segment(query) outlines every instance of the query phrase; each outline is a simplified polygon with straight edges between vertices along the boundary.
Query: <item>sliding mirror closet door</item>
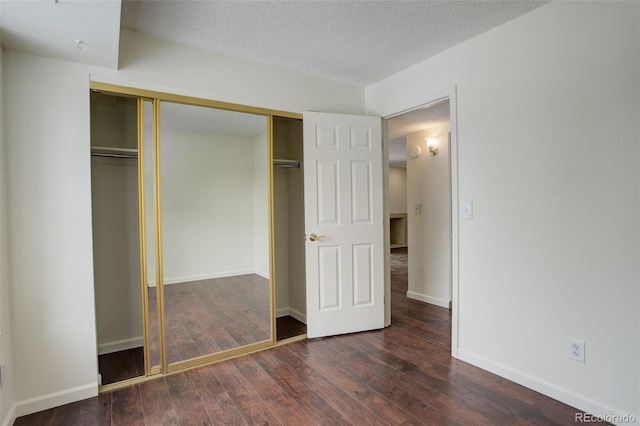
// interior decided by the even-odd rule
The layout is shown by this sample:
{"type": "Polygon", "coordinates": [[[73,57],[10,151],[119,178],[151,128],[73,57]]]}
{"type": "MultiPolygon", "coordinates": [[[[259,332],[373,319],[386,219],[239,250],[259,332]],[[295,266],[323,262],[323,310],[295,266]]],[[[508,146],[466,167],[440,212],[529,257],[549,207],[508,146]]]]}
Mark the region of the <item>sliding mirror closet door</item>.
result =
{"type": "Polygon", "coordinates": [[[270,279],[269,172],[269,153],[268,120],[266,116],[161,101],[159,117],[159,164],[162,265],[159,279],[164,318],[164,343],[169,371],[209,360],[216,354],[231,355],[238,348],[272,344],[272,295],[270,279]]]}

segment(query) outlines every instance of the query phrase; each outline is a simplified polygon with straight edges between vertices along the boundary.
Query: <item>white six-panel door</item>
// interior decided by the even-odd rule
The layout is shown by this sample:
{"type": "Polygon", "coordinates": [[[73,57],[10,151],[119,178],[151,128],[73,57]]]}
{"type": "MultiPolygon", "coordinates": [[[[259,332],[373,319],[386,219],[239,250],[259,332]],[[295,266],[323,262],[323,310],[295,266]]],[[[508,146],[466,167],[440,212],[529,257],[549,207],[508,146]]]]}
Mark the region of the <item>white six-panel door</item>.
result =
{"type": "Polygon", "coordinates": [[[384,324],[383,203],[381,123],[380,117],[371,117],[308,112],[303,117],[304,139],[305,222],[307,287],[307,334],[309,338],[382,328],[384,324]]]}

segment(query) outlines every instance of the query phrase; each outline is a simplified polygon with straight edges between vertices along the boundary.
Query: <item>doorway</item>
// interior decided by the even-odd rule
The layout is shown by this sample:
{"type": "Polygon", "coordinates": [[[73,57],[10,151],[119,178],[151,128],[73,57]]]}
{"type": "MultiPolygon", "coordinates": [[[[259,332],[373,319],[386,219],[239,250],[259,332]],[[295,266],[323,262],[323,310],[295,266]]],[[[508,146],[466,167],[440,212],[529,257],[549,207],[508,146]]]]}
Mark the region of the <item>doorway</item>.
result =
{"type": "Polygon", "coordinates": [[[451,130],[450,107],[449,97],[411,110],[387,119],[388,162],[389,246],[391,321],[394,326],[443,346],[451,348],[451,302],[452,298],[451,239],[451,179],[449,134],[451,130]]]}

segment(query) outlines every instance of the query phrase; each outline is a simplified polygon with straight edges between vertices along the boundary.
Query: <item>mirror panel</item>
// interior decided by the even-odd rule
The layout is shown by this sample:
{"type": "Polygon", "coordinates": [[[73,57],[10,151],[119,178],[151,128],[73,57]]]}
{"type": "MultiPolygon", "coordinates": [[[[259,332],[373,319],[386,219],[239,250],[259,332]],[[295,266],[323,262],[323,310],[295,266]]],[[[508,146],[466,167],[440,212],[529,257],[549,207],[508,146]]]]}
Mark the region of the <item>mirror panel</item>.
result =
{"type": "Polygon", "coordinates": [[[162,270],[164,317],[164,338],[168,365],[272,339],[270,261],[268,125],[266,116],[160,101],[160,165],[162,270]]]}

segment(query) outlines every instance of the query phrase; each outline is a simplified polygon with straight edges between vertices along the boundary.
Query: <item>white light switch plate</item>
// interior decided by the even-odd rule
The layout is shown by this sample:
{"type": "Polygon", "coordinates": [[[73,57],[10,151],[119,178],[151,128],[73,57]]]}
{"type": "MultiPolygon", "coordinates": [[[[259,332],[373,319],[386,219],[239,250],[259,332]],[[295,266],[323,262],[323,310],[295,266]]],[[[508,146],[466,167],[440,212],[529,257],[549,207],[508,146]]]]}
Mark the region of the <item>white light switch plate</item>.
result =
{"type": "Polygon", "coordinates": [[[460,213],[461,219],[464,219],[469,220],[473,219],[473,202],[469,201],[462,201],[460,207],[460,213]]]}

